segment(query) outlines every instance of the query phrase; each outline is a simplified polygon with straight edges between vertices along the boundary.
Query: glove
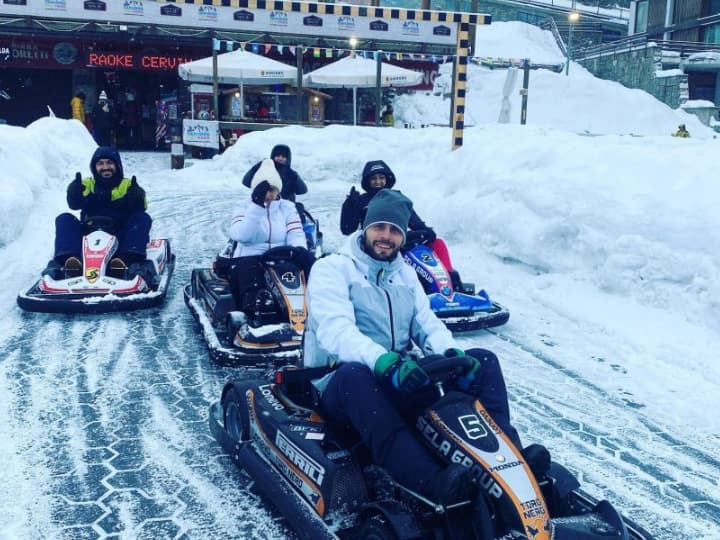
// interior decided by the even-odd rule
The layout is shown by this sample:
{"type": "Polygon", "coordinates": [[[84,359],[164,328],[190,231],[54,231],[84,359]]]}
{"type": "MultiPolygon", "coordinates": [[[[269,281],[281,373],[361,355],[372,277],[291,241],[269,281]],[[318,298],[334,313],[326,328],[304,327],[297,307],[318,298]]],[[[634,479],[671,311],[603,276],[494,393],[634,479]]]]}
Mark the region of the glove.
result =
{"type": "Polygon", "coordinates": [[[127,192],[127,196],[133,207],[138,207],[136,208],[145,210],[145,192],[137,183],[136,177],[132,176],[131,180],[131,184],[127,192]]]}
{"type": "Polygon", "coordinates": [[[68,191],[72,196],[79,197],[81,196],[84,188],[82,184],[82,180],[81,173],[77,172],[74,179],[68,187],[68,191]]]}
{"type": "Polygon", "coordinates": [[[433,242],[437,238],[436,233],[432,229],[428,228],[428,229],[411,230],[407,232],[406,239],[406,246],[413,246],[421,244],[427,245],[433,242]]]}
{"type": "Polygon", "coordinates": [[[411,394],[428,384],[430,380],[428,375],[418,364],[415,360],[408,358],[403,359],[397,352],[386,352],[378,357],[374,369],[376,376],[388,385],[404,394],[411,394]]]}
{"type": "Polygon", "coordinates": [[[354,202],[360,199],[360,193],[356,190],[354,186],[352,186],[350,191],[348,195],[348,198],[352,200],[354,202]]]}
{"type": "Polygon", "coordinates": [[[466,357],[471,360],[472,364],[457,380],[458,387],[462,390],[466,392],[469,388],[476,380],[479,375],[480,363],[477,359],[469,355],[466,355],[465,351],[457,348],[450,348],[445,351],[444,356],[448,358],[455,357],[466,357]]]}
{"type": "Polygon", "coordinates": [[[252,202],[264,208],[265,206],[265,198],[268,192],[272,189],[270,184],[266,179],[257,185],[254,189],[252,193],[251,198],[252,202]]]}

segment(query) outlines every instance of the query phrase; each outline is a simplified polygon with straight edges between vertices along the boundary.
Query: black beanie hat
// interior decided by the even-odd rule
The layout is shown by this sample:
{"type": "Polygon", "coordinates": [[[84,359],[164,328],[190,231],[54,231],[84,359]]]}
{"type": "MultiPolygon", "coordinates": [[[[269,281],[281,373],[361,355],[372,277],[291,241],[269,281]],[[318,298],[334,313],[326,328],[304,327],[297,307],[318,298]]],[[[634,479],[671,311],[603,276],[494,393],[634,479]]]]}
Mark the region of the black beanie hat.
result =
{"type": "Polygon", "coordinates": [[[383,223],[387,223],[396,227],[401,231],[403,238],[403,244],[405,243],[407,230],[412,211],[412,202],[399,191],[387,189],[383,189],[374,196],[368,205],[367,212],[363,224],[363,234],[372,224],[383,223]]]}

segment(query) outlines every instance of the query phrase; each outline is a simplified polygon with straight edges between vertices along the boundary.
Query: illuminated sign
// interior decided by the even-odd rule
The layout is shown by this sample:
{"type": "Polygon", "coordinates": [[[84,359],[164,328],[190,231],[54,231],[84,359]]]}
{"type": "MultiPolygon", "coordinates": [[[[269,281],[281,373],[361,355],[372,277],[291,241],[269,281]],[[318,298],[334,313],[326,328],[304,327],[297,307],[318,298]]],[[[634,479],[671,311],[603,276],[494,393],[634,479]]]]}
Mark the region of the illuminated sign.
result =
{"type": "Polygon", "coordinates": [[[385,22],[380,20],[376,20],[369,23],[369,29],[375,31],[382,31],[387,32],[388,30],[388,23],[385,22]]]}
{"type": "Polygon", "coordinates": [[[90,11],[106,11],[107,7],[105,2],[101,0],[86,0],[84,3],[84,9],[90,11]]]}
{"type": "Polygon", "coordinates": [[[314,15],[310,15],[303,18],[303,25],[305,26],[322,27],[323,25],[323,20],[319,17],[314,15]]]}
{"type": "Polygon", "coordinates": [[[192,58],[187,57],[173,56],[154,54],[138,54],[138,55],[118,53],[99,53],[93,52],[88,54],[87,66],[92,67],[105,67],[125,69],[171,70],[176,69],[180,64],[192,61],[192,58]]]}
{"type": "Polygon", "coordinates": [[[233,13],[233,18],[235,21],[254,22],[254,14],[248,11],[244,10],[240,10],[233,13]]]}
{"type": "Polygon", "coordinates": [[[178,7],[173,4],[167,4],[160,7],[160,14],[164,16],[182,16],[182,8],[178,7]]]}

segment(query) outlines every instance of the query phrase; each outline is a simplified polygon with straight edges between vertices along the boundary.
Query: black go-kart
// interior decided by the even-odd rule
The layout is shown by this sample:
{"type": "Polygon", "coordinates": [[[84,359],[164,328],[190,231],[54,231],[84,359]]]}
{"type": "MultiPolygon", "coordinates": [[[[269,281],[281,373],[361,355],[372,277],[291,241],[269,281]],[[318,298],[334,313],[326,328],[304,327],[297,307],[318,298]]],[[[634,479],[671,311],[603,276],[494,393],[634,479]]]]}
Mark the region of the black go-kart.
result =
{"type": "Polygon", "coordinates": [[[560,464],[552,463],[545,477],[536,480],[521,453],[510,442],[478,401],[465,394],[453,391],[444,394],[442,384],[468,367],[466,358],[427,357],[422,362],[440,396],[438,401],[408,421],[418,429],[418,434],[444,461],[462,464],[472,469],[481,489],[475,498],[446,507],[398,485],[380,468],[369,463],[367,450],[357,437],[328,426],[315,410],[314,394],[310,381],[328,372],[324,368],[280,369],[272,382],[253,379],[226,384],[220,401],[211,405],[209,419],[212,434],[234,461],[250,475],[256,489],[276,506],[299,537],[307,539],[442,540],[651,540],[650,534],[624,517],[607,501],[596,501],[582,491],[576,478],[560,464]]]}
{"type": "Polygon", "coordinates": [[[191,274],[191,282],[184,287],[185,302],[200,325],[212,359],[218,364],[254,368],[265,368],[297,363],[301,356],[302,337],[307,313],[305,297],[306,275],[292,262],[293,248],[284,246],[271,249],[263,255],[261,263],[264,269],[263,280],[253,292],[254,302],[247,306],[236,306],[228,280],[232,259],[220,255],[212,268],[194,269],[191,274]]]}

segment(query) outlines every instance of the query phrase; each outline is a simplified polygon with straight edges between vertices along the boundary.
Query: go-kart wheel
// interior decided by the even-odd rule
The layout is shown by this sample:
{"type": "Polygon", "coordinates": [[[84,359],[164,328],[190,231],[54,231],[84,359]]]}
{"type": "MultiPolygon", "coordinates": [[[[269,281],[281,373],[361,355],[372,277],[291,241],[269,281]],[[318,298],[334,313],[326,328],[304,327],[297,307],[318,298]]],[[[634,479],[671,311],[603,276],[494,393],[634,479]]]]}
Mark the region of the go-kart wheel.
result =
{"type": "Polygon", "coordinates": [[[226,319],[226,329],[228,342],[231,346],[234,342],[234,338],[242,326],[247,323],[247,319],[246,315],[242,312],[236,311],[232,311],[227,314],[226,319]]]}
{"type": "Polygon", "coordinates": [[[222,405],[225,429],[233,441],[244,441],[249,440],[249,422],[245,399],[241,396],[236,388],[232,387],[224,395],[222,401],[222,405]]]}
{"type": "Polygon", "coordinates": [[[398,540],[398,537],[387,519],[381,515],[374,515],[369,518],[364,520],[360,525],[357,534],[353,537],[358,540],[398,540]]]}

